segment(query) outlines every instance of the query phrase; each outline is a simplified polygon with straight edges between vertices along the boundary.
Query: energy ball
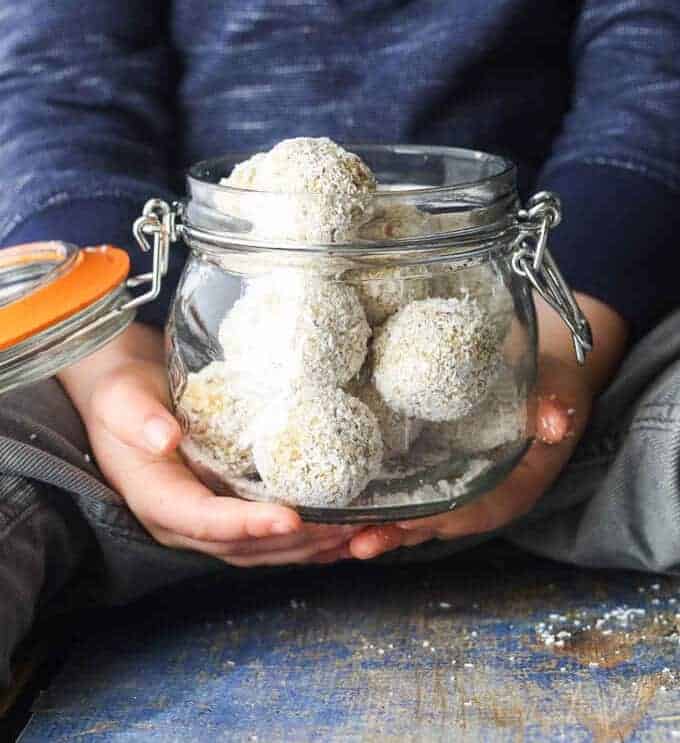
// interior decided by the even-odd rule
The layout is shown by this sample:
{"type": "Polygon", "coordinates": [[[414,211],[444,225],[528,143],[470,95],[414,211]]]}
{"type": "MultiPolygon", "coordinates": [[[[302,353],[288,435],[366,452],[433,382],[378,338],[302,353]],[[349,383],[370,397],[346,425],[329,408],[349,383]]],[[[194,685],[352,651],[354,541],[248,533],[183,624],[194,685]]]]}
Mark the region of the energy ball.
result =
{"type": "Polygon", "coordinates": [[[371,332],[357,295],[353,288],[344,284],[323,279],[309,272],[283,269],[251,281],[245,293],[234,305],[221,324],[219,335],[225,359],[254,389],[270,395],[279,394],[302,383],[332,387],[345,385],[361,368],[367,353],[367,345],[371,332]]]}
{"type": "Polygon", "coordinates": [[[444,298],[459,297],[468,294],[476,298],[489,310],[495,330],[500,338],[504,338],[508,331],[515,311],[512,293],[503,281],[501,276],[488,264],[473,265],[461,268],[456,264],[445,263],[432,266],[432,296],[444,298]]]}
{"type": "Polygon", "coordinates": [[[370,326],[374,328],[382,323],[402,307],[415,300],[429,297],[429,283],[427,269],[421,266],[393,266],[350,270],[344,276],[344,280],[351,284],[357,292],[370,326]]]}
{"type": "Polygon", "coordinates": [[[245,430],[261,407],[262,403],[239,389],[236,379],[223,362],[213,362],[198,372],[189,374],[186,385],[178,405],[177,413],[187,432],[179,448],[189,460],[202,466],[221,476],[239,476],[256,472],[251,448],[242,438],[245,430]]]}
{"type": "Polygon", "coordinates": [[[355,381],[348,386],[348,392],[366,405],[374,415],[379,425],[384,448],[384,456],[386,460],[406,454],[410,449],[424,427],[421,421],[407,417],[395,411],[387,405],[371,381],[355,381]]]}
{"type": "Polygon", "coordinates": [[[350,241],[355,238],[358,228],[371,217],[376,181],[372,172],[360,158],[327,138],[301,138],[285,139],[267,152],[258,154],[235,166],[231,174],[220,181],[221,185],[261,192],[257,198],[231,198],[225,193],[225,206],[239,212],[233,215],[252,221],[254,233],[263,238],[274,240],[290,240],[309,243],[329,243],[350,241]]]}
{"type": "Polygon", "coordinates": [[[290,397],[279,399],[254,425],[254,457],[257,469],[267,489],[275,498],[291,505],[341,507],[350,504],[379,472],[383,456],[383,445],[377,420],[365,404],[339,389],[303,388],[290,397]]]}
{"type": "Polygon", "coordinates": [[[442,299],[427,299],[413,302],[388,319],[377,332],[373,347],[373,379],[378,392],[392,409],[407,416],[435,422],[458,419],[470,412],[486,395],[497,373],[501,355],[497,336],[493,329],[489,312],[473,297],[466,295],[460,298],[442,299]]]}
{"type": "Polygon", "coordinates": [[[526,396],[518,386],[511,368],[502,364],[498,376],[485,399],[467,415],[455,421],[433,424],[429,428],[429,433],[453,449],[472,454],[490,450],[518,441],[526,437],[527,418],[527,403],[526,396]]]}

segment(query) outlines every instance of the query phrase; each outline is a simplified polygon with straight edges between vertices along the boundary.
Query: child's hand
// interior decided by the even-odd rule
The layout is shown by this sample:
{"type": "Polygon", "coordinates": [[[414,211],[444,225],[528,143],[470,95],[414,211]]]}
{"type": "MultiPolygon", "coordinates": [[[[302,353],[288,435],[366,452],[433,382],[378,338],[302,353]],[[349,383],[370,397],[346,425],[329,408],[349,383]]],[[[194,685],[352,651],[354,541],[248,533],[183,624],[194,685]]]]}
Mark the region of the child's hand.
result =
{"type": "Polygon", "coordinates": [[[539,378],[536,393],[536,440],[520,464],[500,486],[471,504],[441,515],[388,526],[378,526],[367,529],[353,537],[350,544],[351,555],[360,559],[372,558],[400,546],[413,546],[432,539],[452,539],[496,530],[527,513],[556,478],[571,456],[587,424],[592,400],[618,366],[625,347],[626,332],[622,319],[608,307],[588,297],[581,296],[578,301],[591,322],[596,344],[585,368],[576,366],[570,338],[561,325],[558,317],[541,301],[537,301],[540,335],[539,378]]]}
{"type": "Polygon", "coordinates": [[[175,452],[181,437],[180,427],[167,408],[168,400],[162,338],[159,332],[140,325],[133,325],[122,335],[97,353],[60,373],[59,378],[83,418],[97,462],[103,474],[154,538],[163,545],[206,553],[233,565],[243,567],[329,561],[348,555],[346,546],[349,538],[359,530],[354,527],[305,525],[294,511],[279,505],[249,502],[234,498],[216,496],[198,481],[175,452]]]}

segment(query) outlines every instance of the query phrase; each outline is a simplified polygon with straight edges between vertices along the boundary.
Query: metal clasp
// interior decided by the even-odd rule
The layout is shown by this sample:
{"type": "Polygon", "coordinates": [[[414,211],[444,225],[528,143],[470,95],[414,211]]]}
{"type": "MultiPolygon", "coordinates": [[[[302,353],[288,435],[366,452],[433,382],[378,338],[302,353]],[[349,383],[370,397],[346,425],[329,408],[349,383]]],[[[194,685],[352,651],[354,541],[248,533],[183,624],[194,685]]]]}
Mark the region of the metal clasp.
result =
{"type": "Polygon", "coordinates": [[[147,283],[151,284],[150,289],[126,303],[121,309],[127,310],[136,308],[156,299],[160,292],[162,281],[168,269],[170,244],[178,240],[177,219],[181,210],[178,202],[171,206],[166,202],[160,199],[151,199],[145,204],[142,215],[135,222],[133,226],[133,234],[143,252],[152,251],[152,271],[127,279],[127,288],[135,288],[147,283]],[[152,244],[149,243],[148,237],[152,237],[152,244]]]}
{"type": "Polygon", "coordinates": [[[526,208],[518,212],[520,232],[513,242],[514,252],[511,260],[513,269],[517,274],[528,280],[541,297],[556,311],[571,331],[576,357],[579,364],[584,364],[586,353],[592,350],[593,344],[591,328],[554,260],[547,246],[549,231],[561,222],[561,204],[557,196],[549,192],[540,192],[531,197],[526,208]]]}

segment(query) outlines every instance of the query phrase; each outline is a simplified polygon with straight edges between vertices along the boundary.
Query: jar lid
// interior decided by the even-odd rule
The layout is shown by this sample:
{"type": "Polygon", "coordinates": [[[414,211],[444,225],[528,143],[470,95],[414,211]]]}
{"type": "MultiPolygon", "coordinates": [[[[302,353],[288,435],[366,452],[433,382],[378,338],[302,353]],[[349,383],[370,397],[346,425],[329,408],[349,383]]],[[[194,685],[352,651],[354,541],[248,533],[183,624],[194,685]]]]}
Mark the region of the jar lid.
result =
{"type": "Polygon", "coordinates": [[[129,257],[125,251],[109,245],[81,248],[62,242],[40,242],[0,250],[0,393],[47,377],[104,345],[131,322],[134,316],[134,309],[125,309],[130,299],[126,287],[129,270],[129,257]]]}

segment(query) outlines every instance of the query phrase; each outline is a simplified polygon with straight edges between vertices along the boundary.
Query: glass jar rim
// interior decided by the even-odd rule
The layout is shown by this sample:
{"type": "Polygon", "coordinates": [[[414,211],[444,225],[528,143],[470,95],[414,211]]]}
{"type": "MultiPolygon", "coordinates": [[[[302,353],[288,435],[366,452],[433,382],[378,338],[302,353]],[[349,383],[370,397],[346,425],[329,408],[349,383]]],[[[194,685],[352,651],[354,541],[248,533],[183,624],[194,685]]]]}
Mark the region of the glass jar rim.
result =
{"type": "MultiPolygon", "coordinates": [[[[497,166],[497,171],[487,175],[434,186],[411,187],[399,189],[393,188],[378,191],[381,197],[390,198],[418,195],[464,190],[491,183],[506,183],[512,189],[515,185],[517,166],[508,158],[478,150],[439,145],[397,144],[357,144],[342,144],[349,151],[357,154],[378,153],[392,153],[398,155],[436,155],[462,161],[474,162],[497,166]]],[[[247,152],[227,152],[217,157],[201,160],[189,167],[186,176],[189,184],[195,183],[212,187],[220,191],[239,193],[278,196],[285,195],[280,192],[236,187],[211,180],[208,176],[216,166],[229,163],[233,166],[253,156],[256,151],[247,152]]],[[[228,177],[228,172],[222,171],[219,175],[219,179],[228,177]]]]}
{"type": "MultiPolygon", "coordinates": [[[[220,183],[247,154],[230,154],[197,163],[187,172],[187,200],[182,206],[182,234],[188,246],[198,249],[258,249],[288,251],[352,253],[368,250],[384,251],[396,246],[407,250],[444,240],[454,249],[475,241],[494,239],[513,226],[519,205],[516,166],[507,158],[474,150],[434,145],[347,145],[348,150],[362,157],[373,171],[379,184],[377,191],[361,195],[360,220],[353,235],[319,239],[316,233],[310,239],[307,232],[300,238],[295,222],[288,235],[278,229],[285,222],[291,223],[300,215],[306,228],[306,212],[318,214],[328,196],[316,193],[292,194],[231,187],[220,183]],[[396,236],[391,228],[393,219],[403,220],[396,236]],[[278,220],[273,230],[272,219],[278,220]]],[[[340,209],[354,208],[355,203],[341,205],[340,209]]]]}

